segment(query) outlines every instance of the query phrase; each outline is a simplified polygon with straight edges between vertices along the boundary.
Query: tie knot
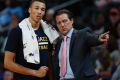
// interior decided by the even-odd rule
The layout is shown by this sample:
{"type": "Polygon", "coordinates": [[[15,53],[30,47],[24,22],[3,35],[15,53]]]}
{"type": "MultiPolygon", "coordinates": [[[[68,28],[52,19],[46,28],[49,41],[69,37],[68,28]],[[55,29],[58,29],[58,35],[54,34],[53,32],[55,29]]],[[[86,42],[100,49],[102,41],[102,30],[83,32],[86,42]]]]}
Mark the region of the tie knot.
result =
{"type": "Polygon", "coordinates": [[[65,42],[67,38],[67,36],[63,36],[64,40],[65,42]]]}

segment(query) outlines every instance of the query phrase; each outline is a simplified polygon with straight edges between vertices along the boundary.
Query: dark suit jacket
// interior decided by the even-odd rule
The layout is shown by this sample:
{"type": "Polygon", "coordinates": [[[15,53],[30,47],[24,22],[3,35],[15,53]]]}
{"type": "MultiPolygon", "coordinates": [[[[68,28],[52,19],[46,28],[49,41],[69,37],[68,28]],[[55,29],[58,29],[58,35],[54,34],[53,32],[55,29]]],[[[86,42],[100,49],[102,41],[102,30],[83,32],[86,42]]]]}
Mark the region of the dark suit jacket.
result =
{"type": "MultiPolygon", "coordinates": [[[[75,30],[73,31],[71,39],[69,53],[70,51],[69,55],[70,54],[69,58],[70,64],[71,67],[75,78],[75,80],[86,80],[83,78],[91,76],[96,74],[94,70],[94,68],[92,64],[92,60],[89,58],[91,58],[90,55],[90,49],[92,46],[96,46],[102,43],[98,40],[98,37],[92,34],[91,33],[91,29],[89,28],[84,28],[86,29],[79,30],[75,30]]],[[[54,66],[53,64],[54,68],[54,72],[57,80],[59,80],[59,62],[58,55],[62,40],[63,39],[59,38],[56,45],[55,50],[53,61],[55,62],[53,62],[54,66]]]]}

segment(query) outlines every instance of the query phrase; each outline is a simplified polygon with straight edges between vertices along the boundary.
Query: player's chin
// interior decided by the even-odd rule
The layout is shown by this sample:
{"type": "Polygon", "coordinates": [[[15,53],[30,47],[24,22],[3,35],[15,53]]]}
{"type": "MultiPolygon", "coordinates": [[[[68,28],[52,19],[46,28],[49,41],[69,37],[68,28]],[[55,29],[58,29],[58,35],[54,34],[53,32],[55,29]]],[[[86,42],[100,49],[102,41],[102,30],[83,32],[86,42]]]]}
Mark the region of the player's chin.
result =
{"type": "Polygon", "coordinates": [[[38,22],[42,19],[40,18],[36,18],[35,21],[38,22]]]}
{"type": "Polygon", "coordinates": [[[36,23],[40,22],[40,19],[36,19],[35,21],[36,23]]]}

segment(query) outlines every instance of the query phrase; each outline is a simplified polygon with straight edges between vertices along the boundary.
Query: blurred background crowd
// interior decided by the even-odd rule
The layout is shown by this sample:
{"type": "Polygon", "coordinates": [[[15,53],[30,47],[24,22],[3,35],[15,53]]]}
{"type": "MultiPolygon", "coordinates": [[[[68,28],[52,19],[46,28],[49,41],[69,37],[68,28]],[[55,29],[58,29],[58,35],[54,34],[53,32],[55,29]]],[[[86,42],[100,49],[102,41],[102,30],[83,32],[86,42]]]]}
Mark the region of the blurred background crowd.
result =
{"type": "MultiPolygon", "coordinates": [[[[55,26],[53,19],[53,15],[56,10],[62,9],[66,9],[70,10],[73,14],[74,16],[75,24],[74,28],[79,29],[81,29],[85,27],[89,27],[93,30],[93,34],[99,35],[100,34],[104,32],[109,31],[110,33],[110,39],[106,44],[91,48],[91,58],[93,61],[94,66],[97,74],[99,76],[99,80],[120,80],[120,37],[120,0],[45,0],[47,5],[46,14],[44,18],[47,22],[55,26]]],[[[8,33],[12,28],[17,26],[20,21],[29,15],[28,12],[28,6],[29,0],[0,0],[0,80],[12,80],[12,78],[13,74],[9,71],[5,70],[3,66],[4,58],[4,49],[6,42],[8,34],[8,33]]]]}

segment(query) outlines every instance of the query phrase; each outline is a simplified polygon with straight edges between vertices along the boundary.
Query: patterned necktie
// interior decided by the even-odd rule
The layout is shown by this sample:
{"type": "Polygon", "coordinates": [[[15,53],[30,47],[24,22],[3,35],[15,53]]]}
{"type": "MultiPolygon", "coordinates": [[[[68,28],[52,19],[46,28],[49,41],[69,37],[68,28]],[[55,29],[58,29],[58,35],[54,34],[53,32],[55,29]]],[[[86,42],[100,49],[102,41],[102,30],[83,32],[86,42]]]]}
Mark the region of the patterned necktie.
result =
{"type": "Polygon", "coordinates": [[[64,36],[64,41],[61,53],[61,62],[60,73],[62,77],[65,76],[66,72],[66,48],[67,44],[66,40],[67,36],[64,36]]]}

